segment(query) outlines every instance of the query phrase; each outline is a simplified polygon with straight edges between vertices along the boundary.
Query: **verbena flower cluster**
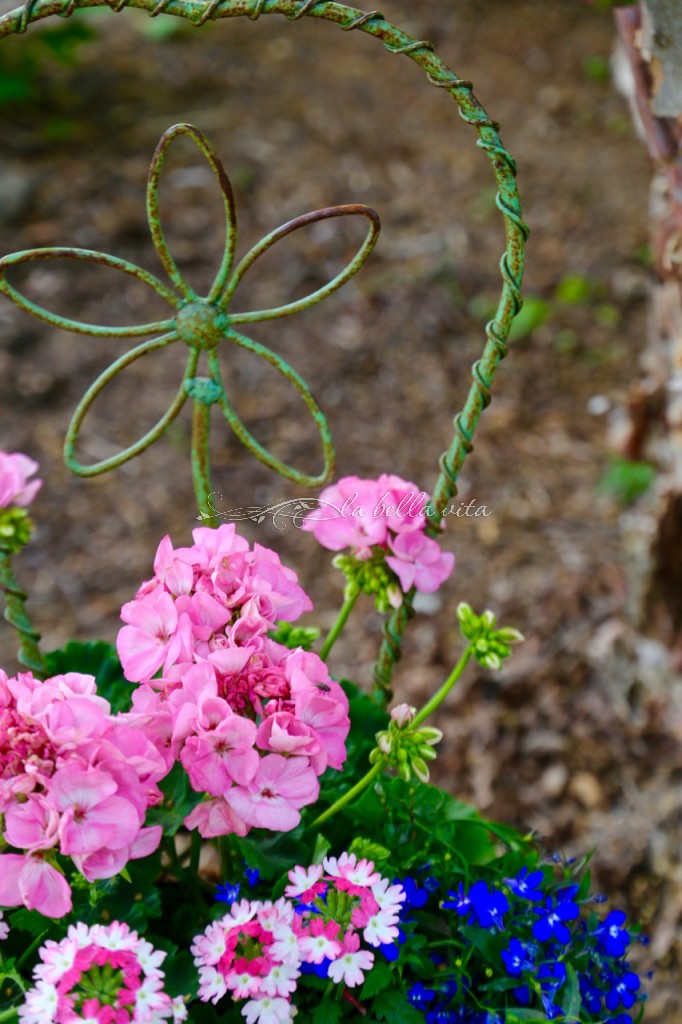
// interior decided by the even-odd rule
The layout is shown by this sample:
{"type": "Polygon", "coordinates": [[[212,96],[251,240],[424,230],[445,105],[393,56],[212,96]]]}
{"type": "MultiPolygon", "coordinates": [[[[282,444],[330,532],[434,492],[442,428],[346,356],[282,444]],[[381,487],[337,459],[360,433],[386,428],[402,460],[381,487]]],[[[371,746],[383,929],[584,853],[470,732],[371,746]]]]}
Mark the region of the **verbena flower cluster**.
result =
{"type": "Polygon", "coordinates": [[[427,519],[425,513],[428,497],[413,484],[395,475],[383,474],[375,480],[346,477],[321,492],[318,506],[305,517],[303,528],[311,532],[322,546],[335,552],[350,548],[350,556],[341,555],[334,561],[346,574],[350,585],[375,596],[378,605],[383,611],[388,604],[399,607],[405,594],[413,588],[422,593],[434,593],[453,572],[455,559],[452,553],[442,551],[437,541],[426,534],[427,519]]]}
{"type": "Polygon", "coordinates": [[[27,992],[24,1004],[19,1011],[20,1024],[138,1024],[166,1021],[170,1019],[176,1024],[187,1019],[187,1010],[182,998],[173,1000],[163,991],[164,973],[160,968],[166,955],[141,938],[124,923],[115,922],[108,926],[96,925],[89,927],[82,923],[69,927],[66,937],[61,942],[49,941],[39,950],[40,962],[33,970],[35,985],[27,992]]]}
{"type": "Polygon", "coordinates": [[[375,870],[373,862],[345,853],[338,858],[325,858],[322,865],[298,866],[288,872],[289,882],[283,898],[274,903],[244,900],[233,903],[228,914],[208,926],[191,947],[200,976],[199,998],[216,1003],[230,993],[232,1000],[246,1000],[241,1011],[249,1024],[283,1024],[293,1020],[296,1010],[291,1001],[301,974],[315,973],[349,989],[361,984],[374,963],[374,953],[362,943],[375,948],[398,939],[398,916],[405,896],[401,886],[392,885],[375,870]]]}
{"type": "MultiPolygon", "coordinates": [[[[524,1018],[531,1012],[550,1020],[560,1017],[620,1024],[632,1024],[631,1009],[640,998],[641,980],[626,958],[631,941],[623,911],[613,910],[603,919],[588,908],[591,903],[603,901],[600,897],[581,897],[579,885],[557,882],[551,867],[530,870],[525,866],[512,877],[488,882],[480,879],[467,887],[460,883],[439,904],[449,914],[448,957],[432,954],[430,968],[408,990],[409,1001],[424,1014],[426,1024],[496,1024],[524,1018]]],[[[416,888],[419,895],[410,905],[422,909],[440,885],[432,878],[428,888],[416,888]]]]}
{"type": "Polygon", "coordinates": [[[158,847],[161,837],[161,827],[144,827],[146,808],[162,799],[156,782],[165,774],[166,764],[154,745],[140,731],[111,714],[109,702],[97,695],[94,677],[74,672],[40,681],[27,672],[11,679],[0,669],[0,821],[4,843],[18,852],[0,853],[0,906],[9,907],[24,905],[54,919],[71,911],[71,889],[57,862],[58,853],[70,858],[75,867],[90,881],[116,876],[129,860],[147,856],[158,847]]]}
{"type": "Polygon", "coordinates": [[[318,799],[318,777],[328,766],[340,770],[345,759],[345,742],[350,726],[347,697],[317,655],[299,649],[291,650],[268,637],[278,620],[293,621],[312,606],[293,571],[283,566],[275,553],[256,544],[252,550],[229,523],[217,529],[196,528],[192,547],[175,549],[167,537],[160,543],[154,564],[155,575],[121,611],[125,626],[120,630],[117,647],[127,679],[141,684],[134,695],[131,717],[165,753],[168,770],[179,759],[187,773],[193,789],[205,797],[185,819],[185,825],[208,838],[233,833],[243,836],[254,826],[285,832],[299,824],[301,808],[318,799]]]}

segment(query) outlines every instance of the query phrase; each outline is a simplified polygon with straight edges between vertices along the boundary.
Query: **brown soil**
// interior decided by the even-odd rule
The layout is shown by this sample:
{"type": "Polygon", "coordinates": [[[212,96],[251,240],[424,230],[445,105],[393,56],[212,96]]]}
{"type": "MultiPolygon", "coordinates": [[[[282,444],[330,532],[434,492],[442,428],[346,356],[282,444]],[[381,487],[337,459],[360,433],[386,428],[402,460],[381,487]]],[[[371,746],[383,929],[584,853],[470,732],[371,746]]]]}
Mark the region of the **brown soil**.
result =
{"type": "MultiPolygon", "coordinates": [[[[679,989],[682,903],[679,724],[668,694],[645,687],[619,645],[627,590],[617,505],[596,490],[609,458],[608,416],[593,411],[620,408],[637,377],[646,314],[647,159],[612,84],[601,77],[614,37],[610,17],[569,0],[449,0],[386,0],[384,12],[419,38],[430,38],[448,64],[476,84],[476,95],[503,126],[504,142],[519,161],[522,198],[532,233],[525,289],[548,319],[519,341],[500,373],[457,499],[486,506],[492,515],[452,517],[447,533],[458,567],[441,598],[411,625],[395,688],[401,696],[420,702],[441,680],[459,650],[453,608],[463,599],[522,629],[528,640],[502,675],[472,670],[440,720],[445,735],[438,780],[491,816],[539,831],[549,846],[577,853],[598,842],[593,871],[599,884],[646,925],[656,963],[648,1020],[682,1021],[679,989]],[[555,291],[568,274],[586,280],[589,294],[582,303],[562,303],[555,291]]],[[[98,36],[81,49],[76,67],[45,63],[38,73],[41,103],[1,113],[6,162],[0,178],[18,174],[25,187],[0,226],[0,251],[59,244],[102,249],[158,270],[144,222],[144,185],[148,161],[164,128],[189,120],[208,133],[233,178],[240,216],[242,250],[289,217],[337,202],[367,202],[380,212],[384,225],[379,247],[356,281],[312,312],[252,330],[302,371],[329,416],[337,443],[339,475],[396,472],[428,488],[482,344],[487,311],[499,291],[498,259],[504,240],[488,161],[447,95],[429,87],[421,71],[362,36],[305,19],[294,27],[277,18],[241,19],[149,38],[158,21],[105,11],[90,20],[98,36]]],[[[60,458],[70,413],[90,382],[128,343],[73,336],[41,325],[5,302],[0,357],[4,449],[27,451],[40,460],[46,484],[34,510],[40,528],[18,567],[48,649],[70,638],[115,638],[119,608],[149,571],[156,543],[165,532],[185,543],[196,517],[187,456],[190,421],[182,416],[166,438],[122,470],[90,482],[70,477],[60,458]]],[[[185,145],[169,157],[163,196],[172,247],[194,283],[206,287],[217,265],[223,222],[210,175],[185,145]]],[[[83,461],[103,458],[151,425],[177,388],[182,354],[167,350],[131,367],[95,408],[84,439],[83,461]]],[[[305,469],[319,464],[315,435],[296,398],[264,363],[230,352],[229,380],[238,410],[263,442],[305,469]]],[[[53,308],[102,323],[148,322],[160,308],[141,290],[122,285],[112,272],[46,263],[30,271],[29,294],[53,308]]],[[[314,289],[334,272],[355,238],[318,230],[263,261],[258,283],[245,279],[238,306],[256,308],[314,289]]],[[[226,510],[304,494],[256,463],[215,419],[215,484],[226,510]]],[[[276,545],[312,593],[323,627],[333,622],[342,584],[310,537],[291,527],[280,532],[268,522],[244,525],[249,538],[276,545]]],[[[333,654],[333,670],[366,682],[381,621],[366,603],[333,654]]],[[[12,638],[3,632],[2,663],[13,668],[12,638]]]]}

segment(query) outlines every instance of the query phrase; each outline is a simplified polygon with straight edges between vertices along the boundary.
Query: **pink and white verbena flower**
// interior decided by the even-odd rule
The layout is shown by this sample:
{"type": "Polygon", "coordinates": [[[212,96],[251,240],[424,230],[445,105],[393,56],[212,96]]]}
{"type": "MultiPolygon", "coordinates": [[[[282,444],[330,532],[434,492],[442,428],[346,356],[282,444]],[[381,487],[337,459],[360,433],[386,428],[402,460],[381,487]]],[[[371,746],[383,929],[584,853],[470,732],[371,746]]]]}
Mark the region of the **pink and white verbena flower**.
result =
{"type": "MultiPolygon", "coordinates": [[[[295,989],[302,959],[296,928],[298,924],[290,901],[280,899],[276,903],[244,900],[232,904],[230,913],[209,925],[204,933],[195,938],[191,949],[200,976],[199,999],[216,1003],[227,995],[234,1000],[249,1000],[241,1012],[249,1019],[256,1012],[251,1003],[277,1000],[275,1011],[286,1004],[286,1014],[281,1020],[289,1020],[290,996],[295,989]]],[[[267,1006],[262,1008],[266,1019],[274,1010],[267,1006]]]]}
{"type": "Polygon", "coordinates": [[[372,862],[344,853],[338,858],[326,858],[323,864],[291,869],[285,897],[275,903],[243,900],[233,903],[229,914],[209,925],[203,934],[196,937],[191,948],[200,977],[199,999],[216,1003],[227,997],[243,1003],[241,1011],[248,1024],[283,1024],[292,1020],[297,1012],[291,1004],[301,973],[315,973],[351,989],[362,983],[375,961],[371,948],[398,940],[397,922],[405,894],[401,886],[393,886],[375,870],[372,862]],[[334,900],[327,899],[333,889],[334,900]]]}
{"type": "Polygon", "coordinates": [[[161,840],[161,827],[144,828],[147,807],[162,800],[156,783],[166,772],[165,762],[153,744],[140,732],[111,714],[109,703],[95,693],[95,679],[75,672],[38,682],[29,672],[10,678],[0,669],[0,833],[9,852],[0,853],[0,907],[26,906],[56,919],[71,911],[71,889],[55,858],[58,853],[70,858],[76,869],[90,881],[113,877],[132,859],[149,855],[161,840]]]}
{"type": "Polygon", "coordinates": [[[298,824],[302,807],[318,799],[318,776],[329,767],[340,769],[345,759],[345,741],[350,727],[347,698],[316,654],[286,648],[268,637],[278,620],[293,621],[312,606],[293,572],[282,565],[275,553],[256,544],[252,550],[230,523],[216,529],[196,528],[192,547],[174,549],[166,536],[159,546],[154,564],[155,574],[121,610],[124,623],[117,644],[126,677],[139,684],[128,721],[140,727],[164,755],[168,771],[178,759],[187,772],[192,788],[204,798],[185,819],[186,826],[208,837],[234,833],[244,836],[253,826],[286,832],[298,824]]]}
{"type": "Polygon", "coordinates": [[[20,1024],[132,1024],[136,1022],[156,1022],[172,1020],[176,1024],[186,1019],[187,1011],[183,998],[172,999],[163,991],[164,973],[159,968],[167,954],[155,949],[124,923],[114,922],[110,926],[77,924],[70,926],[66,937],[60,942],[49,941],[39,950],[40,962],[34,969],[34,987],[27,992],[24,1005],[19,1010],[20,1024]]]}
{"type": "Polygon", "coordinates": [[[349,582],[365,592],[377,595],[377,603],[399,606],[405,593],[413,587],[421,593],[434,593],[452,573],[455,560],[453,554],[441,550],[438,541],[426,534],[428,496],[413,484],[394,475],[384,474],[377,479],[361,479],[353,476],[344,478],[321,492],[318,507],[307,515],[302,528],[311,532],[322,546],[337,553],[350,548],[350,556],[340,556],[336,562],[348,574],[349,582]]]}
{"type": "Polygon", "coordinates": [[[38,470],[38,464],[27,456],[21,453],[8,453],[0,450],[0,509],[13,506],[27,507],[33,500],[42,484],[40,479],[30,479],[38,470]]]}

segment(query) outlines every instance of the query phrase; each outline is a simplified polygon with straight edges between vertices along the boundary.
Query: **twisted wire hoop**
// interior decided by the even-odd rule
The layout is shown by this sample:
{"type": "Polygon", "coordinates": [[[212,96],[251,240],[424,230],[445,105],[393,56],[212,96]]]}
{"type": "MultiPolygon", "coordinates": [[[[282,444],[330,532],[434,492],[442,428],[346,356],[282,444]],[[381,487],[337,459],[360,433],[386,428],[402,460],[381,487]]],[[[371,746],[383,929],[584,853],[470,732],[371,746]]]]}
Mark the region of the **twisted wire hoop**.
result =
{"type": "MultiPolygon", "coordinates": [[[[457,480],[463,464],[473,447],[473,438],[482,412],[490,403],[492,384],[497,367],[508,351],[507,340],[512,321],[521,307],[521,286],[525,244],[529,231],[522,217],[516,181],[516,163],[500,141],[498,123],[491,119],[474,95],[472,83],[459,77],[435,54],[431,42],[415,39],[385,19],[379,10],[367,12],[333,0],[26,0],[22,6],[0,17],[0,37],[25,32],[31,23],[53,15],[69,17],[79,9],[108,6],[116,13],[128,6],[148,11],[153,17],[162,12],[184,18],[197,26],[219,18],[246,17],[254,21],[264,14],[279,14],[294,22],[307,16],[335,23],[344,31],[359,30],[377,39],[393,54],[407,57],[424,71],[430,84],[449,93],[458,105],[460,117],[478,133],[477,145],[485,151],[492,165],[498,186],[497,204],[505,223],[506,248],[500,263],[502,289],[495,317],[486,325],[486,340],[482,355],[472,368],[472,381],[463,409],[455,416],[453,441],[439,459],[440,470],[430,504],[430,523],[435,527],[442,521],[442,512],[457,492],[457,480]]],[[[413,612],[409,595],[404,605],[393,613],[384,628],[380,654],[374,669],[375,695],[383,701],[390,699],[392,673],[400,652],[404,630],[413,612]]]]}

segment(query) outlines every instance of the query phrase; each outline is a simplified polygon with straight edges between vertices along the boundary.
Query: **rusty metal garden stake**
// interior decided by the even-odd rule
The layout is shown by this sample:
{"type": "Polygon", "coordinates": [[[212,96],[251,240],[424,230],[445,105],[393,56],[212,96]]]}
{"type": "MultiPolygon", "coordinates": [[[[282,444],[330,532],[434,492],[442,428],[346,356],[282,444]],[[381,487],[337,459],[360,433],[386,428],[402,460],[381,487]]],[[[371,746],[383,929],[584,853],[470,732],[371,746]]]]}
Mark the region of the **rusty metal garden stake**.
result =
{"type": "MultiPolygon", "coordinates": [[[[66,463],[77,475],[93,476],[119,466],[143,451],[163,434],[189,397],[193,401],[192,466],[197,503],[201,512],[209,508],[210,480],[209,425],[212,404],[218,406],[231,429],[255,457],[292,482],[312,488],[328,481],[333,473],[334,451],[327,421],[304,380],[275,353],[235,330],[236,326],[284,317],[305,309],[337,290],[359,270],[375,245],[379,230],[379,218],[370,208],[358,205],[333,207],[305,215],[277,229],[252,248],[233,270],[238,231],[234,199],[229,180],[213,147],[198,129],[181,123],[163,134],[151,164],[146,207],[153,241],[172,288],[148,272],[114,256],[73,248],[39,249],[16,253],[0,260],[0,290],[26,311],[60,328],[96,337],[152,337],[115,361],[90,387],[76,409],[67,432],[64,449],[66,463]],[[165,321],[128,328],[101,327],[67,319],[33,304],[7,280],[7,272],[13,265],[60,257],[101,263],[137,278],[169,302],[173,314],[165,321]],[[182,277],[167,246],[158,210],[158,182],[169,145],[180,134],[192,139],[210,165],[222,194],[227,226],[226,243],[215,279],[207,296],[197,296],[182,277]],[[353,260],[335,279],[305,298],[273,309],[241,313],[232,311],[232,297],[243,275],[262,254],[287,234],[315,221],[357,214],[369,220],[368,234],[353,260]],[[308,407],[320,434],[324,463],[321,472],[311,475],[288,466],[258,443],[236,414],[223,387],[216,349],[229,341],[265,359],[289,381],[308,407]],[[174,401],[154,427],[137,442],[115,456],[85,467],[77,460],[75,449],[82,422],[97,396],[110,380],[133,361],[181,340],[190,348],[184,376],[174,401]],[[200,356],[208,364],[209,377],[196,377],[200,356]]],[[[23,6],[0,17],[0,37],[26,32],[30,24],[53,15],[69,17],[79,9],[108,6],[116,13],[128,6],[148,11],[153,18],[162,12],[184,18],[197,26],[221,18],[246,17],[254,21],[263,15],[279,14],[294,22],[306,16],[334,23],[344,31],[358,30],[377,39],[393,54],[406,56],[425,72],[429,83],[452,96],[464,121],[476,130],[479,145],[491,161],[498,188],[496,201],[505,223],[506,247],[500,263],[503,285],[495,316],[487,325],[484,352],[472,369],[473,380],[463,409],[454,419],[454,440],[440,458],[440,471],[430,505],[431,526],[437,529],[446,506],[457,493],[457,478],[471,449],[479,418],[490,401],[490,392],[497,366],[507,353],[507,339],[513,318],[519,310],[524,248],[529,233],[521,215],[514,160],[501,144],[498,124],[489,117],[474,95],[471,82],[461,79],[434,54],[432,43],[412,37],[386,20],[379,10],[367,12],[332,0],[26,0],[23,6]]],[[[382,703],[390,700],[393,669],[400,655],[403,633],[413,611],[410,594],[400,608],[393,612],[384,627],[381,649],[374,671],[374,694],[382,703]]]]}

